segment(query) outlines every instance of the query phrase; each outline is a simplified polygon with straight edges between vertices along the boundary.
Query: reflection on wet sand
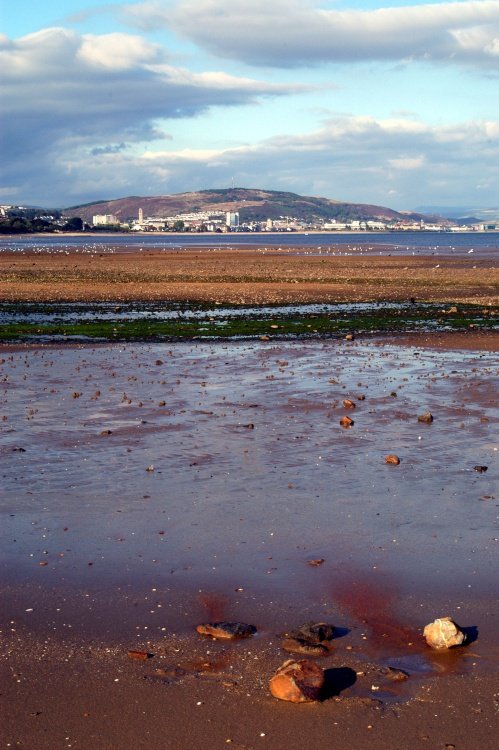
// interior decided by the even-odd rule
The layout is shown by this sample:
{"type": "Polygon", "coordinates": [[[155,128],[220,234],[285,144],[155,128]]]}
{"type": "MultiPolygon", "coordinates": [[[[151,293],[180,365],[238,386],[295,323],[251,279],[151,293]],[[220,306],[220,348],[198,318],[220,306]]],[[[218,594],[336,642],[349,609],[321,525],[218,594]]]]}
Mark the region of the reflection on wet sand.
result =
{"type": "MultiPolygon", "coordinates": [[[[416,618],[414,598],[444,600],[450,611],[470,596],[486,597],[491,585],[498,453],[492,429],[497,410],[495,391],[496,359],[494,353],[439,351],[371,342],[308,342],[100,346],[96,347],[12,347],[3,349],[1,414],[3,427],[2,568],[4,581],[52,587],[140,588],[153,581],[158,591],[199,592],[196,607],[208,619],[231,617],[253,595],[314,607],[325,598],[351,619],[338,625],[366,624],[371,644],[401,648],[412,642],[427,616],[439,616],[428,605],[416,618]],[[344,430],[338,425],[348,402],[355,403],[353,428],[344,430]],[[418,424],[417,415],[428,409],[436,417],[431,425],[418,424]],[[400,466],[387,466],[384,456],[397,452],[400,466]],[[488,466],[486,473],[474,472],[475,465],[488,466]],[[313,559],[325,561],[315,568],[306,563],[313,559]]],[[[169,626],[183,626],[184,617],[169,611],[169,626]]],[[[274,618],[268,607],[266,627],[274,618]]],[[[470,617],[462,625],[477,625],[470,617]]]]}

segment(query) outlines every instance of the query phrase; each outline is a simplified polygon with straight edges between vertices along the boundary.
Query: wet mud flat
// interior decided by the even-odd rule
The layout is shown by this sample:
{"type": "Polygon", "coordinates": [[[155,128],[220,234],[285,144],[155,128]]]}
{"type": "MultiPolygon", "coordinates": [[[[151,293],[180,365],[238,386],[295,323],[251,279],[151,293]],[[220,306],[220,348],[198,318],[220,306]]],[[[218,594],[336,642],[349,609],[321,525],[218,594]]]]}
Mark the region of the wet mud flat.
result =
{"type": "Polygon", "coordinates": [[[423,333],[399,343],[390,340],[138,343],[75,346],[3,345],[0,351],[1,487],[1,546],[2,738],[13,747],[154,748],[228,747],[323,748],[335,741],[351,747],[494,748],[496,740],[498,480],[497,333],[475,338],[467,333],[465,346],[442,335],[438,347],[426,347],[423,333]],[[284,634],[310,620],[330,622],[338,628],[328,655],[317,660],[328,674],[328,692],[317,706],[294,706],[276,701],[268,692],[268,679],[289,654],[281,649],[284,634]],[[422,626],[441,615],[451,615],[469,634],[469,645],[441,655],[428,650],[422,639],[422,626]],[[198,636],[195,625],[219,618],[254,623],[258,633],[251,640],[225,644],[198,636]],[[394,684],[387,678],[387,667],[404,670],[409,679],[394,684]],[[129,658],[130,649],[151,655],[143,661],[129,658]],[[431,424],[417,421],[426,410],[434,415],[431,424]],[[397,454],[400,465],[385,464],[387,454],[397,454]],[[354,421],[348,429],[339,424],[346,414],[354,421]]]}

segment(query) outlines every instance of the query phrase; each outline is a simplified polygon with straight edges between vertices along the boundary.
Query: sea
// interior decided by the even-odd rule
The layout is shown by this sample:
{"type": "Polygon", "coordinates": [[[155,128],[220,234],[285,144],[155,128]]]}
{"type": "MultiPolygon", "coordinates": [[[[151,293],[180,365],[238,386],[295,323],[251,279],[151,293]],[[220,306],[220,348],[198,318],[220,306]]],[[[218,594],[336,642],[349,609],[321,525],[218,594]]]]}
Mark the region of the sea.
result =
{"type": "Polygon", "coordinates": [[[466,255],[494,259],[499,258],[499,233],[402,232],[354,233],[267,233],[263,234],[237,233],[215,235],[211,234],[133,234],[123,233],[95,234],[85,233],[69,236],[65,234],[7,236],[0,237],[0,252],[61,253],[117,253],[154,251],[177,252],[190,248],[222,249],[246,247],[254,247],[264,254],[278,251],[296,255],[441,255],[462,257],[466,255]]]}

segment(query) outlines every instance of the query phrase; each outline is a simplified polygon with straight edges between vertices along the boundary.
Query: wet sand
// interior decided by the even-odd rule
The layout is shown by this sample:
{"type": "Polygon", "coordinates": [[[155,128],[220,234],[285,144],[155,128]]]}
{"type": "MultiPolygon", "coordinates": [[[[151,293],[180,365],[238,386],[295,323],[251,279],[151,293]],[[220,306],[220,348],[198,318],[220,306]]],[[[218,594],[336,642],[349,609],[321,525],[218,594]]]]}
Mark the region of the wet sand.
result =
{"type": "Polygon", "coordinates": [[[106,301],[155,300],[217,302],[236,304],[255,304],[392,300],[442,301],[483,304],[499,304],[499,270],[496,256],[482,257],[464,254],[458,258],[444,255],[434,256],[388,255],[378,256],[298,255],[295,247],[291,254],[282,250],[204,248],[160,251],[156,249],[142,252],[119,247],[110,252],[68,250],[67,254],[60,252],[0,252],[0,300],[5,302],[26,301],[106,301]]]}
{"type": "Polygon", "coordinates": [[[378,748],[413,747],[493,750],[496,746],[497,672],[497,545],[498,541],[497,334],[341,341],[136,344],[93,346],[4,346],[0,350],[2,440],[1,543],[2,740],[5,746],[37,748],[78,747],[87,749],[228,747],[320,750],[332,746],[378,748]],[[328,691],[320,705],[296,706],[275,701],[268,692],[268,679],[288,656],[281,648],[282,634],[308,620],[325,620],[339,627],[331,653],[317,662],[327,670],[328,691]],[[471,637],[468,646],[437,656],[422,641],[422,626],[442,615],[452,615],[471,637]],[[196,635],[196,624],[221,617],[256,624],[259,634],[251,640],[225,645],[196,635]],[[384,671],[388,665],[406,670],[409,680],[391,684],[384,671]],[[129,649],[147,650],[153,657],[141,663],[126,656],[129,649]],[[436,418],[431,425],[420,424],[416,417],[428,408],[436,418]],[[352,429],[342,429],[338,421],[346,412],[355,420],[352,429]],[[400,455],[400,466],[385,465],[388,452],[400,455]],[[345,397],[355,401],[355,410],[344,410],[345,397]],[[324,559],[316,568],[306,561],[324,559]]]}

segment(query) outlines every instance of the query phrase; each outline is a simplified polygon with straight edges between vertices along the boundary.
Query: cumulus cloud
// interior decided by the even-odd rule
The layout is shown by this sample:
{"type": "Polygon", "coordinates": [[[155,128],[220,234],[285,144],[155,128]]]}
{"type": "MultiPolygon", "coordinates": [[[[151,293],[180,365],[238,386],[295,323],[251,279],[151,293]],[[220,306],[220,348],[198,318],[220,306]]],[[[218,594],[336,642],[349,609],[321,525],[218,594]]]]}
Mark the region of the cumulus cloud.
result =
{"type": "MultiPolygon", "coordinates": [[[[315,131],[289,135],[283,123],[281,136],[233,148],[179,150],[164,131],[168,119],[195,117],[214,107],[243,105],[304,90],[301,86],[271,84],[218,71],[195,72],[175,66],[164,47],[133,34],[81,35],[65,28],[52,28],[13,41],[0,34],[1,97],[4,121],[0,136],[3,142],[2,166],[4,185],[9,186],[3,200],[61,206],[132,194],[161,194],[228,185],[233,181],[241,186],[283,189],[353,201],[375,202],[405,209],[420,203],[468,203],[479,189],[481,202],[498,202],[499,123],[493,120],[435,127],[403,114],[387,120],[362,115],[331,118],[315,131]]],[[[271,54],[273,37],[286,50],[283,63],[291,65],[308,48],[307,59],[318,61],[326,49],[323,37],[307,41],[313,19],[319,18],[321,30],[330,34],[330,13],[302,0],[244,3],[236,0],[230,15],[222,15],[227,6],[222,0],[201,0],[170,6],[168,22],[179,31],[188,11],[219,13],[213,45],[230,38],[233,21],[246,11],[245,46],[240,55],[246,60],[246,48],[256,55],[258,43],[271,54]],[[259,38],[253,24],[259,22],[262,28],[259,38]],[[294,28],[298,18],[303,29],[294,28]]],[[[487,48],[489,57],[499,54],[496,43],[485,44],[491,24],[475,14],[473,24],[456,26],[457,10],[479,6],[484,12],[499,3],[481,2],[448,3],[447,38],[458,39],[461,49],[487,48]]],[[[392,48],[415,49],[418,34],[406,32],[404,45],[397,36],[401,22],[396,13],[386,37],[392,48]]],[[[366,24],[355,33],[373,36],[371,49],[381,49],[381,31],[370,25],[371,12],[366,12],[366,24]]],[[[203,36],[208,27],[202,14],[184,32],[203,36]]],[[[443,5],[417,6],[422,11],[432,7],[435,18],[442,18],[443,5]]],[[[434,22],[435,39],[443,33],[443,24],[434,22]]],[[[154,3],[155,13],[165,13],[165,4],[154,3]]],[[[221,142],[212,132],[205,143],[221,142]]]]}
{"type": "Polygon", "coordinates": [[[340,200],[381,204],[405,210],[419,204],[468,204],[480,187],[480,201],[494,204],[499,200],[496,169],[499,158],[499,125],[494,122],[471,122],[450,126],[431,127],[415,120],[350,116],[331,119],[316,131],[301,135],[284,135],[264,140],[257,144],[221,150],[158,150],[153,144],[138,156],[113,149],[101,155],[99,164],[66,151],[58,161],[58,168],[65,174],[73,174],[79,190],[72,203],[94,199],[97,195],[111,197],[130,194],[161,194],[216,187],[227,187],[233,178],[237,186],[288,190],[311,195],[324,195],[340,200]]]}
{"type": "Polygon", "coordinates": [[[484,190],[480,200],[488,198],[491,204],[499,200],[496,167],[499,157],[499,125],[495,122],[471,122],[450,126],[431,127],[417,120],[397,119],[380,120],[369,116],[351,116],[331,119],[320,129],[310,134],[274,137],[255,145],[210,153],[145,153],[141,160],[141,169],[149,164],[168,172],[168,179],[173,187],[192,182],[198,187],[227,184],[228,175],[234,176],[235,184],[289,190],[308,194],[323,195],[342,200],[390,205],[401,209],[425,202],[435,202],[443,197],[452,203],[467,202],[476,190],[476,185],[488,184],[488,192],[484,190]],[[266,180],[262,184],[262,174],[266,174],[266,180]]]}
{"type": "Polygon", "coordinates": [[[301,87],[270,84],[217,72],[196,73],[171,65],[165,49],[138,36],[121,33],[101,35],[81,35],[65,28],[51,28],[14,40],[0,35],[0,67],[2,71],[0,94],[4,119],[1,134],[3,176],[7,183],[17,187],[17,193],[27,201],[26,186],[33,171],[46,169],[45,184],[52,180],[71,179],[71,171],[55,175],[53,165],[58,162],[60,170],[65,157],[70,153],[91,158],[106,153],[121,152],[129,145],[165,138],[159,122],[166,119],[196,116],[212,107],[240,105],[258,101],[263,97],[283,95],[298,91],[301,87]]]}
{"type": "Polygon", "coordinates": [[[499,68],[499,3],[495,0],[470,0],[364,10],[325,10],[317,0],[232,0],[147,0],[122,7],[122,14],[130,22],[145,30],[165,27],[189,39],[218,56],[240,60],[250,64],[283,67],[292,67],[318,63],[372,60],[405,60],[409,59],[478,65],[495,69],[499,68]]]}

